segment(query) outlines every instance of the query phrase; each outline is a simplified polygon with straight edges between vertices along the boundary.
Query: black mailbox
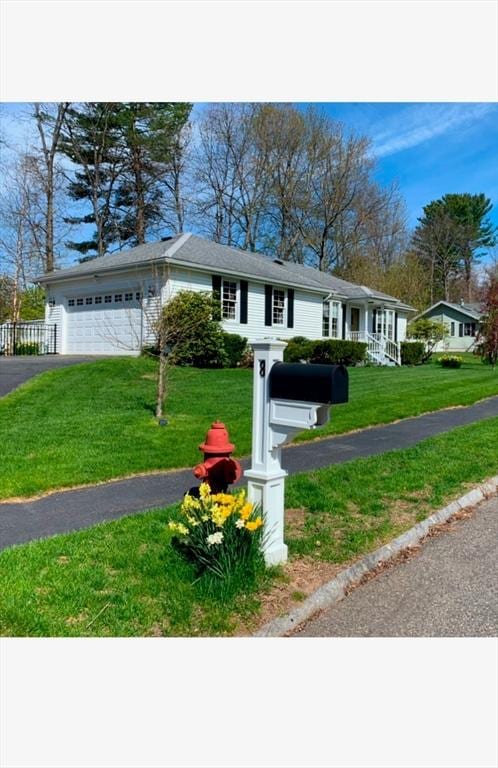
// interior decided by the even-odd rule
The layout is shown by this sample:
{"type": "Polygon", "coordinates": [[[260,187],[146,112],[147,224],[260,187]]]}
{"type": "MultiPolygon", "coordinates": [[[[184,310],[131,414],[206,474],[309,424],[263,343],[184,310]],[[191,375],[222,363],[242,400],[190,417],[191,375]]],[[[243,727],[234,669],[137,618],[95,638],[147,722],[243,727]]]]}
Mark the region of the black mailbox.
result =
{"type": "Polygon", "coordinates": [[[334,365],[275,362],[270,371],[269,380],[270,398],[328,404],[336,404],[348,402],[348,371],[343,365],[334,365]]]}

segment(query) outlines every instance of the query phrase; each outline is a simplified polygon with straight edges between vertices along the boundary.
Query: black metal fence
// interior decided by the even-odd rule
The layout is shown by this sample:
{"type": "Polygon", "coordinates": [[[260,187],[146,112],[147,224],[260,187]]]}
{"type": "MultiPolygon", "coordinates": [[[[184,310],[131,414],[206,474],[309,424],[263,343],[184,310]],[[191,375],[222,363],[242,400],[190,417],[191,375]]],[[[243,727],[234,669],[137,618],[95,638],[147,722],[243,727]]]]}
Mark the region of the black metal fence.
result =
{"type": "Polygon", "coordinates": [[[0,326],[0,355],[8,356],[17,355],[34,355],[55,354],[57,350],[57,327],[55,324],[51,325],[32,323],[6,323],[0,326]]]}

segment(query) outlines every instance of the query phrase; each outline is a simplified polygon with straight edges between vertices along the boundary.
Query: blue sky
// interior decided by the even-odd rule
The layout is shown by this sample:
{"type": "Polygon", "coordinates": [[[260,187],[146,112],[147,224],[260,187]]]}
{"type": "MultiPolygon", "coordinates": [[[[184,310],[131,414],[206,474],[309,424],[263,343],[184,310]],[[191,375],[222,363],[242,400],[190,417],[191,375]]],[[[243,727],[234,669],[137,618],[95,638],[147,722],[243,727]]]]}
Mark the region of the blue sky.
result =
{"type": "Polygon", "coordinates": [[[378,159],[376,175],[379,181],[386,184],[397,180],[406,201],[410,226],[414,226],[425,204],[446,194],[460,192],[483,193],[493,201],[492,221],[498,226],[498,103],[338,103],[321,105],[327,114],[372,139],[374,153],[378,159]]]}
{"type": "MultiPolygon", "coordinates": [[[[414,227],[424,205],[446,193],[457,192],[483,193],[492,199],[494,207],[491,218],[498,226],[498,102],[435,103],[398,102],[394,103],[360,102],[356,103],[321,103],[317,105],[331,117],[344,123],[347,128],[370,137],[374,153],[378,161],[376,176],[380,183],[388,184],[396,180],[406,201],[409,225],[414,227]]],[[[25,145],[29,134],[29,127],[25,120],[19,120],[19,115],[27,111],[28,105],[3,103],[2,108],[2,136],[11,142],[25,145]]],[[[194,112],[202,110],[202,105],[196,105],[194,112]]]]}

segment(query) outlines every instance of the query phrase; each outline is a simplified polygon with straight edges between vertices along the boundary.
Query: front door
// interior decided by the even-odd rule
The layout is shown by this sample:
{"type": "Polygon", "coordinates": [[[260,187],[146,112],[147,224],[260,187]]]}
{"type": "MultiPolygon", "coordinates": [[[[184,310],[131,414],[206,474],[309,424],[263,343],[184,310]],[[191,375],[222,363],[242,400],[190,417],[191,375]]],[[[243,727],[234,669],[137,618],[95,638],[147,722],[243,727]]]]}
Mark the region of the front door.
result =
{"type": "Polygon", "coordinates": [[[351,319],[350,328],[351,332],[359,332],[360,328],[360,309],[357,307],[351,307],[351,319]]]}

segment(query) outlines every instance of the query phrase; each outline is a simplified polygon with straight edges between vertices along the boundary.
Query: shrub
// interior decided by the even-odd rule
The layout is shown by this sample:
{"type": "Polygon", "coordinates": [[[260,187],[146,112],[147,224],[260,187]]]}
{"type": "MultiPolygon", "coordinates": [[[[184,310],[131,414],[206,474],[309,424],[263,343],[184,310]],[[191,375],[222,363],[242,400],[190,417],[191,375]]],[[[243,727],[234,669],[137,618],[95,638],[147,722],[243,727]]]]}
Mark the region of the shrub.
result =
{"type": "Polygon", "coordinates": [[[311,346],[310,363],[337,364],[342,364],[348,366],[363,362],[365,359],[367,347],[366,343],[334,339],[329,340],[310,342],[311,346]]]}
{"type": "Polygon", "coordinates": [[[287,342],[287,346],[284,351],[284,361],[292,363],[304,361],[309,361],[312,351],[313,342],[305,337],[297,336],[292,338],[287,342]]]}
{"type": "Polygon", "coordinates": [[[463,358],[459,356],[453,355],[444,355],[438,358],[437,358],[436,362],[445,368],[460,368],[463,362],[463,358]]]}
{"type": "Polygon", "coordinates": [[[443,322],[425,318],[419,318],[408,325],[408,337],[424,343],[424,354],[421,362],[424,363],[429,360],[437,344],[445,339],[448,334],[448,326],[443,322]]]}
{"type": "Polygon", "coordinates": [[[213,320],[213,314],[217,307],[210,294],[192,291],[180,291],[165,305],[162,315],[163,337],[169,362],[174,365],[185,366],[193,366],[203,368],[220,368],[227,365],[227,357],[224,345],[223,332],[219,321],[213,320]]]}
{"type": "Polygon", "coordinates": [[[41,354],[41,344],[37,342],[20,342],[15,344],[15,355],[37,355],[41,354]]]}
{"type": "Polygon", "coordinates": [[[223,342],[227,360],[227,366],[230,368],[240,367],[245,352],[247,347],[247,339],[239,335],[223,332],[223,342]]]}
{"type": "Polygon", "coordinates": [[[146,345],[142,346],[141,351],[141,355],[144,356],[152,356],[154,357],[159,356],[159,349],[158,345],[154,344],[149,344],[151,345],[146,345]]]}
{"type": "Polygon", "coordinates": [[[228,587],[232,581],[238,582],[242,575],[242,583],[252,580],[263,563],[262,545],[263,539],[263,521],[256,506],[246,500],[244,489],[234,494],[224,493],[212,494],[208,484],[202,483],[199,489],[199,499],[186,493],[181,508],[182,522],[169,521],[169,527],[176,535],[172,540],[172,544],[183,557],[194,566],[198,576],[206,576],[212,580],[225,582],[228,587]]]}
{"type": "Polygon", "coordinates": [[[422,364],[425,353],[425,347],[423,342],[401,342],[400,346],[401,358],[401,365],[417,365],[422,364]]]}
{"type": "Polygon", "coordinates": [[[253,349],[247,346],[241,357],[240,366],[242,368],[254,368],[254,354],[253,349]]]}

